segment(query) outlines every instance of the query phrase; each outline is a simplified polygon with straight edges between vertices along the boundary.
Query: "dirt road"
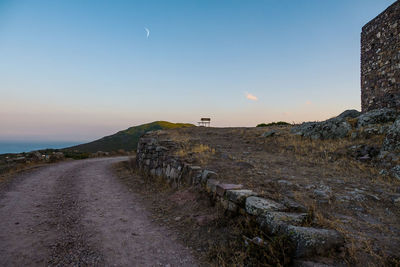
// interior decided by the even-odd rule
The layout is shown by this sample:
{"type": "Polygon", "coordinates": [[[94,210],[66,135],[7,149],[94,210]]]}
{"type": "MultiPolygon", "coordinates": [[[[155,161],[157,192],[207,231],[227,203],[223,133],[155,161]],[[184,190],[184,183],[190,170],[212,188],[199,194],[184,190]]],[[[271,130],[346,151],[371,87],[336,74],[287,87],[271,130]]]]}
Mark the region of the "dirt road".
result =
{"type": "Polygon", "coordinates": [[[112,173],[111,164],[127,159],[126,158],[106,158],[67,162],[51,165],[16,177],[13,183],[0,191],[0,266],[63,266],[67,265],[82,266],[192,266],[196,265],[190,251],[177,242],[175,234],[153,223],[149,218],[147,212],[141,204],[138,196],[128,190],[112,173]]]}

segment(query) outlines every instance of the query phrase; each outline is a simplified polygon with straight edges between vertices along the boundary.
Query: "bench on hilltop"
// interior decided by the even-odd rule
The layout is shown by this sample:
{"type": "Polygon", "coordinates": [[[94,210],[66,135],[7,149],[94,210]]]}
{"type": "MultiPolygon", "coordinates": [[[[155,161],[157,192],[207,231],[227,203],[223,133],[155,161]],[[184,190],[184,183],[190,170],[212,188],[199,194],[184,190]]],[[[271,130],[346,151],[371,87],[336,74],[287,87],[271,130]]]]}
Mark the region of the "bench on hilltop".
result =
{"type": "Polygon", "coordinates": [[[201,121],[199,122],[198,123],[199,126],[203,126],[207,127],[208,126],[209,128],[211,120],[210,118],[201,118],[201,121]]]}

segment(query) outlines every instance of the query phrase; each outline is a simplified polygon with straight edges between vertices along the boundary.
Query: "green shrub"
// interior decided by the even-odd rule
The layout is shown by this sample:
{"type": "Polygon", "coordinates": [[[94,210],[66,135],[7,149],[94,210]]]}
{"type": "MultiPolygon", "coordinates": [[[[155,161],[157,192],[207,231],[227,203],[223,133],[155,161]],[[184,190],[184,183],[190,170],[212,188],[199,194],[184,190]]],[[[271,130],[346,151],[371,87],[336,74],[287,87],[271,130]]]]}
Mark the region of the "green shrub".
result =
{"type": "Polygon", "coordinates": [[[279,121],[277,122],[272,122],[267,124],[265,123],[258,124],[256,127],[261,127],[276,126],[291,125],[288,123],[283,121],[279,121]]]}
{"type": "Polygon", "coordinates": [[[90,154],[90,153],[85,152],[73,151],[65,151],[63,152],[66,159],[67,158],[71,158],[76,160],[89,158],[90,154]]]}

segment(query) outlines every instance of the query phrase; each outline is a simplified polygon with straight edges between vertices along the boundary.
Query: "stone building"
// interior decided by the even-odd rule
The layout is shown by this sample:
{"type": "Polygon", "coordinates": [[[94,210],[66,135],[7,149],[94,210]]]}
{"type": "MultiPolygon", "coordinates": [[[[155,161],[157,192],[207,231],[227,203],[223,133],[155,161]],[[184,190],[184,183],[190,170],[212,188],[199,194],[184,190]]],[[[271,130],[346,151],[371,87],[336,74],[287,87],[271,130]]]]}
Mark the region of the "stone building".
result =
{"type": "Polygon", "coordinates": [[[400,0],[398,0],[376,17],[365,25],[362,29],[361,38],[361,104],[363,112],[379,108],[387,107],[396,109],[400,111],[400,0]]]}

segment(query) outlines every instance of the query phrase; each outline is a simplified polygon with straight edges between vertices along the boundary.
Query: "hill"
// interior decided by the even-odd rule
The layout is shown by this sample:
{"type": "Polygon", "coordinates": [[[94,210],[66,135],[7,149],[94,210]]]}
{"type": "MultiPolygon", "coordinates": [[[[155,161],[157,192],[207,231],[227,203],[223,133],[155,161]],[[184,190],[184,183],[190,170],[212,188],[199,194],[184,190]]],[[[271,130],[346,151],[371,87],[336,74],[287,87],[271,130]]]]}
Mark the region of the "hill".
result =
{"type": "Polygon", "coordinates": [[[75,146],[63,149],[66,151],[73,151],[77,150],[83,152],[94,153],[98,151],[108,152],[115,151],[122,149],[128,151],[136,150],[139,138],[145,133],[150,131],[166,129],[170,129],[186,127],[193,127],[193,124],[183,123],[173,123],[165,121],[157,121],[150,123],[131,127],[125,130],[117,132],[117,133],[88,143],[75,146]]]}

